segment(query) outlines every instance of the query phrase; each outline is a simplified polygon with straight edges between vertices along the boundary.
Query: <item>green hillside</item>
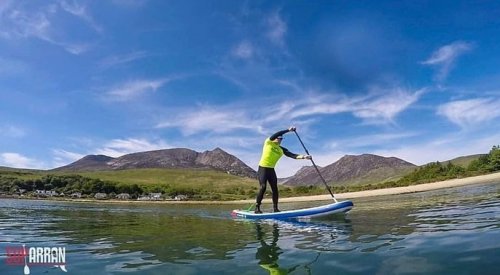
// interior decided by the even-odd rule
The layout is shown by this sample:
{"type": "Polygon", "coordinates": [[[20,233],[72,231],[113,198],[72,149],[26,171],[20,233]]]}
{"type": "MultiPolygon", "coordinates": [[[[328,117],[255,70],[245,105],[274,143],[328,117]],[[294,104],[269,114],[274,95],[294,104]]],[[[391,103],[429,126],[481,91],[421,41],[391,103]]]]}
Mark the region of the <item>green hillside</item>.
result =
{"type": "Polygon", "coordinates": [[[396,181],[415,170],[418,167],[400,167],[396,168],[386,167],[374,169],[369,172],[365,175],[349,181],[337,182],[332,182],[329,184],[340,186],[354,186],[385,182],[388,181],[396,181]]]}
{"type": "MultiPolygon", "coordinates": [[[[162,193],[163,197],[168,199],[180,195],[185,195],[190,200],[229,200],[254,199],[260,186],[256,179],[241,177],[214,170],[204,169],[136,169],[88,172],[62,172],[12,169],[0,169],[0,195],[20,194],[20,190],[24,190],[24,196],[33,197],[36,190],[53,190],[68,197],[73,193],[78,192],[82,194],[82,198],[94,198],[95,193],[105,193],[112,196],[122,193],[127,193],[131,195],[131,199],[136,199],[141,196],[151,193],[162,193]]],[[[324,188],[294,188],[279,186],[280,196],[285,197],[313,194],[321,194],[325,192],[324,188]]],[[[267,191],[270,195],[270,187],[267,191]]]]}
{"type": "Polygon", "coordinates": [[[246,198],[248,194],[254,196],[258,186],[257,180],[236,176],[221,172],[212,170],[180,169],[131,169],[126,170],[91,172],[82,172],[78,174],[81,176],[105,181],[116,182],[123,185],[131,185],[136,184],[140,186],[147,192],[161,192],[173,195],[182,194],[193,195],[198,195],[204,198],[218,199],[233,198],[246,198]]]}
{"type": "Polygon", "coordinates": [[[449,163],[450,162],[455,165],[457,165],[465,168],[470,165],[470,163],[474,161],[474,160],[478,160],[481,156],[485,156],[485,154],[475,154],[477,155],[473,155],[458,157],[448,161],[443,162],[445,165],[449,163]]]}
{"type": "Polygon", "coordinates": [[[91,172],[61,172],[9,169],[0,169],[0,192],[13,193],[20,189],[24,189],[30,192],[37,190],[54,190],[60,193],[67,193],[80,192],[84,195],[91,196],[97,192],[114,193],[130,193],[136,196],[153,192],[161,192],[167,196],[186,195],[193,199],[212,199],[216,200],[241,199],[255,196],[258,186],[257,180],[236,176],[214,170],[196,169],[137,169],[91,172]]]}

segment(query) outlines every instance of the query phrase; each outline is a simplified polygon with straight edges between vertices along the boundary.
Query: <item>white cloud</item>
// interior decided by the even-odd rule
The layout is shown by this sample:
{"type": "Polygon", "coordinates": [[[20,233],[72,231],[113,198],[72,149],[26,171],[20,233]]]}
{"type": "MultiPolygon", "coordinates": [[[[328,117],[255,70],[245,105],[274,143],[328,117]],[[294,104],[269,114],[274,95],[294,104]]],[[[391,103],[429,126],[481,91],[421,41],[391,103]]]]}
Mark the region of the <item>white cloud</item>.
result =
{"type": "Polygon", "coordinates": [[[353,102],[349,99],[343,98],[339,98],[331,100],[326,99],[322,101],[315,102],[314,97],[310,97],[308,101],[303,104],[300,104],[300,106],[293,107],[293,110],[290,115],[293,118],[297,118],[314,115],[321,114],[335,114],[339,113],[352,111],[353,102]]]}
{"type": "Polygon", "coordinates": [[[27,11],[22,2],[8,2],[0,6],[0,37],[6,39],[23,39],[36,38],[49,43],[63,48],[68,52],[77,55],[84,53],[90,48],[92,43],[84,42],[76,42],[71,39],[69,33],[63,29],[64,25],[52,24],[54,20],[58,16],[61,9],[79,18],[81,18],[95,30],[100,31],[97,25],[86,11],[84,7],[77,4],[70,4],[62,1],[60,7],[51,3],[40,8],[35,11],[27,11]]]}
{"type": "Polygon", "coordinates": [[[135,98],[147,92],[153,92],[167,83],[170,79],[163,78],[165,79],[149,80],[136,80],[121,84],[114,88],[106,92],[105,91],[106,98],[112,101],[127,101],[135,98]]]}
{"type": "Polygon", "coordinates": [[[0,136],[3,136],[11,138],[21,138],[26,136],[26,130],[22,128],[15,126],[10,125],[6,125],[4,126],[0,126],[0,136]]]}
{"type": "Polygon", "coordinates": [[[69,164],[84,157],[85,155],[77,153],[71,152],[61,149],[55,149],[51,151],[54,157],[53,162],[53,166],[56,167],[64,166],[69,164]]]}
{"type": "Polygon", "coordinates": [[[84,5],[81,5],[75,1],[70,2],[64,1],[60,1],[60,5],[63,10],[75,16],[80,18],[89,24],[92,28],[98,32],[102,32],[102,28],[97,24],[93,18],[89,13],[84,5]]]}
{"type": "Polygon", "coordinates": [[[112,0],[111,2],[117,6],[127,8],[131,8],[136,9],[146,5],[149,0],[112,0]]]}
{"type": "Polygon", "coordinates": [[[413,92],[400,88],[395,89],[387,92],[387,94],[378,95],[374,97],[353,106],[353,114],[357,117],[364,119],[367,123],[383,123],[392,122],[396,116],[418,100],[422,94],[427,90],[423,89],[413,92]]]}
{"type": "Polygon", "coordinates": [[[451,159],[462,156],[475,154],[488,153],[493,145],[497,144],[500,139],[500,134],[487,135],[481,136],[474,134],[473,136],[467,135],[452,135],[434,139],[434,140],[424,143],[417,143],[391,149],[384,149],[376,150],[371,153],[389,157],[394,156],[418,165],[422,165],[430,162],[451,160],[451,159]]]}
{"type": "Polygon", "coordinates": [[[398,88],[393,90],[383,90],[370,96],[358,97],[334,96],[322,94],[318,95],[311,93],[307,96],[301,95],[302,100],[289,100],[274,104],[267,104],[262,107],[257,107],[249,101],[243,105],[221,106],[201,106],[191,109],[184,109],[182,114],[175,116],[170,116],[156,124],[156,128],[179,128],[186,137],[200,132],[227,133],[236,130],[246,129],[260,133],[267,133],[266,129],[275,128],[276,124],[291,123],[304,128],[317,120],[316,115],[332,115],[342,113],[351,113],[355,116],[360,118],[367,124],[380,124],[393,123],[394,118],[419,99],[426,90],[422,89],[414,92],[398,88]]]}
{"type": "Polygon", "coordinates": [[[100,154],[109,156],[114,157],[118,157],[127,154],[131,153],[147,151],[165,149],[171,148],[171,146],[165,142],[160,140],[154,142],[144,139],[130,138],[128,139],[115,139],[108,142],[104,145],[104,147],[96,150],[94,154],[100,154]]]}
{"type": "Polygon", "coordinates": [[[321,95],[318,100],[312,100],[311,96],[308,102],[294,108],[291,116],[295,118],[320,114],[335,114],[349,112],[355,116],[362,119],[365,123],[374,124],[383,124],[393,122],[394,118],[418,100],[422,94],[426,92],[426,89],[421,89],[414,92],[403,88],[397,88],[393,89],[380,89],[374,90],[369,96],[353,97],[343,97],[329,98],[321,95]]]}
{"type": "Polygon", "coordinates": [[[249,59],[253,57],[254,53],[254,48],[252,44],[250,42],[246,41],[241,41],[232,51],[232,55],[238,58],[243,59],[249,59]]]}
{"type": "Polygon", "coordinates": [[[442,81],[446,79],[456,60],[459,56],[469,51],[473,48],[473,44],[468,42],[461,41],[457,41],[447,45],[443,46],[437,50],[426,60],[420,63],[425,65],[438,66],[438,72],[436,76],[436,80],[442,81]]]}
{"type": "Polygon", "coordinates": [[[35,159],[29,158],[20,154],[16,153],[9,152],[0,154],[0,165],[1,165],[14,168],[21,168],[40,169],[44,168],[44,163],[40,162],[35,159]]]}
{"type": "Polygon", "coordinates": [[[46,41],[53,42],[49,34],[51,25],[45,13],[40,13],[28,14],[22,10],[12,9],[14,10],[5,11],[5,16],[1,17],[4,23],[1,29],[1,33],[4,38],[20,38],[35,37],[46,41]]]}
{"type": "Polygon", "coordinates": [[[364,135],[359,137],[331,141],[325,146],[330,149],[347,148],[357,149],[361,147],[387,145],[389,142],[392,143],[395,141],[417,136],[419,135],[419,133],[413,132],[403,132],[399,133],[384,133],[368,135],[364,135]]]}
{"type": "Polygon", "coordinates": [[[283,46],[285,43],[285,36],[287,32],[287,25],[283,20],[278,12],[275,12],[275,13],[268,17],[266,22],[269,29],[267,33],[268,38],[275,44],[279,46],[283,46]]]}
{"type": "Polygon", "coordinates": [[[92,46],[91,44],[87,44],[83,43],[80,44],[76,43],[65,43],[53,42],[53,43],[62,47],[65,48],[66,51],[75,55],[79,55],[88,51],[92,46]]]}
{"type": "Polygon", "coordinates": [[[137,51],[135,52],[134,52],[122,55],[116,55],[108,57],[104,59],[99,63],[103,67],[111,67],[135,61],[149,56],[149,54],[143,51],[137,51]]]}
{"type": "Polygon", "coordinates": [[[478,124],[492,120],[500,117],[500,100],[491,98],[476,98],[478,99],[473,99],[454,101],[444,104],[438,107],[438,114],[444,116],[452,122],[463,128],[474,126],[478,124]]]}
{"type": "Polygon", "coordinates": [[[254,130],[260,128],[258,124],[254,121],[243,111],[239,111],[235,109],[210,107],[201,107],[196,110],[186,111],[186,113],[157,124],[156,128],[165,128],[178,127],[185,135],[189,135],[200,132],[207,131],[218,133],[225,133],[239,129],[249,129],[254,130]]]}
{"type": "Polygon", "coordinates": [[[264,115],[263,115],[265,123],[266,122],[272,122],[280,120],[286,117],[286,116],[290,116],[292,119],[300,116],[300,115],[296,113],[299,111],[294,111],[297,107],[297,103],[290,101],[286,101],[274,106],[268,106],[268,109],[264,111],[264,115]]]}

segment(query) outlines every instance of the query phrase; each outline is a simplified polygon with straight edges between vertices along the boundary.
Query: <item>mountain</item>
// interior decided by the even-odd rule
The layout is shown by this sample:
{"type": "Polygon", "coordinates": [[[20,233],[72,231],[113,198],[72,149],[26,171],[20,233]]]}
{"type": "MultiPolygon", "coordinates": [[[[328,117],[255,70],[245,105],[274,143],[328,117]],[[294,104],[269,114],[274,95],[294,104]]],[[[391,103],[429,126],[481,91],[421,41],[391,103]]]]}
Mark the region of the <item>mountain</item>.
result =
{"type": "Polygon", "coordinates": [[[211,151],[206,151],[197,155],[195,162],[199,164],[212,167],[216,169],[225,171],[230,174],[244,176],[254,178],[257,176],[255,171],[240,160],[234,156],[226,152],[219,148],[217,148],[211,151]]]}
{"type": "MultiPolygon", "coordinates": [[[[397,179],[405,173],[410,171],[418,166],[395,157],[385,157],[369,154],[365,154],[356,156],[352,155],[347,155],[343,157],[336,162],[324,167],[319,168],[321,174],[329,184],[354,184],[375,183],[383,181],[397,179]]],[[[313,166],[308,166],[301,169],[292,177],[283,182],[283,184],[292,186],[309,185],[318,185],[323,183],[313,166]]]]}
{"type": "Polygon", "coordinates": [[[88,155],[77,161],[67,166],[57,168],[54,170],[68,171],[66,170],[77,171],[92,171],[109,170],[109,165],[108,167],[107,162],[111,161],[115,158],[103,155],[88,155]]]}
{"type": "Polygon", "coordinates": [[[478,159],[482,156],[484,156],[487,154],[474,154],[476,155],[471,155],[458,157],[450,160],[448,161],[444,161],[443,164],[445,164],[445,165],[450,162],[455,165],[460,165],[458,166],[466,167],[474,160],[478,159]]]}
{"type": "MultiPolygon", "coordinates": [[[[285,178],[279,178],[278,180],[278,184],[282,184],[286,185],[288,181],[294,179],[295,176],[301,177],[301,175],[317,174],[316,169],[312,166],[304,166],[298,170],[295,174],[296,175],[285,178]]],[[[319,170],[320,168],[321,170],[321,166],[317,166],[319,170]]],[[[292,183],[291,185],[293,185],[292,183]]],[[[299,183],[298,185],[300,185],[299,183]]]]}
{"type": "Polygon", "coordinates": [[[225,172],[229,174],[246,177],[255,178],[256,172],[239,159],[219,148],[213,150],[200,153],[190,149],[182,148],[160,150],[132,153],[116,158],[103,155],[89,155],[68,165],[54,169],[56,171],[70,171],[74,172],[89,171],[117,170],[147,168],[209,168],[225,172]]]}

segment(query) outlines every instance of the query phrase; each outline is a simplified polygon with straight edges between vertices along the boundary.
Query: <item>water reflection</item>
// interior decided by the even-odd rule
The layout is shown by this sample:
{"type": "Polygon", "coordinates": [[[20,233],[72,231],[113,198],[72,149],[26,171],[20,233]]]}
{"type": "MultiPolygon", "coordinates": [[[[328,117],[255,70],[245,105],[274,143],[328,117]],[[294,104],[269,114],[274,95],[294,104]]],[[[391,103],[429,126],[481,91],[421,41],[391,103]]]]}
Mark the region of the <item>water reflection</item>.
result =
{"type": "Polygon", "coordinates": [[[349,220],[343,215],[330,220],[305,222],[297,221],[284,221],[272,220],[252,221],[255,227],[256,237],[259,245],[255,250],[255,257],[258,261],[259,267],[265,270],[270,274],[288,274],[296,271],[300,273],[312,274],[313,266],[320,258],[322,251],[329,252],[336,250],[341,251],[352,249],[347,247],[349,242],[349,238],[352,233],[352,227],[349,220]],[[293,261],[289,260],[295,256],[287,254],[296,251],[300,252],[303,256],[293,261]],[[280,260],[281,255],[285,258],[280,260]],[[286,248],[283,249],[280,244],[286,248]]]}
{"type": "Polygon", "coordinates": [[[294,271],[299,265],[294,266],[289,268],[280,267],[278,263],[279,255],[283,253],[282,249],[278,246],[279,232],[279,228],[278,224],[272,224],[272,239],[268,241],[269,245],[266,241],[266,238],[260,223],[256,222],[255,224],[256,228],[257,238],[261,245],[257,250],[255,258],[259,260],[258,265],[263,268],[269,272],[269,274],[287,274],[294,271]]]}

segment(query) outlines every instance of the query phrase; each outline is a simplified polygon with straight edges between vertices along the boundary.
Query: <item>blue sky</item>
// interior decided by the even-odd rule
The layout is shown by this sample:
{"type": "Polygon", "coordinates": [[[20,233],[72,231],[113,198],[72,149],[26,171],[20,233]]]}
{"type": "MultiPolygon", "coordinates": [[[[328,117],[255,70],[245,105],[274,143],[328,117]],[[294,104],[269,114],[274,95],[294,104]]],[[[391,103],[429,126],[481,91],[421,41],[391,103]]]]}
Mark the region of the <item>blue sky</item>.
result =
{"type": "MultiPolygon", "coordinates": [[[[417,164],[486,152],[500,142],[500,50],[500,4],[495,1],[167,1],[130,0],[112,1],[12,1],[0,1],[0,166],[47,169],[65,165],[88,154],[103,154],[115,157],[133,152],[180,147],[203,151],[221,147],[256,169],[263,140],[275,131],[294,125],[318,164],[327,166],[346,154],[372,153],[387,156],[395,156],[417,164]]],[[[279,177],[289,176],[307,162],[283,158],[277,168],[279,177]]],[[[302,153],[303,149],[294,135],[288,134],[282,144],[293,152],[302,153]]]]}

